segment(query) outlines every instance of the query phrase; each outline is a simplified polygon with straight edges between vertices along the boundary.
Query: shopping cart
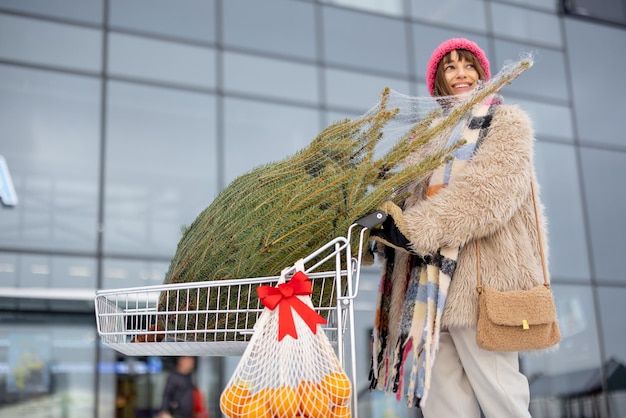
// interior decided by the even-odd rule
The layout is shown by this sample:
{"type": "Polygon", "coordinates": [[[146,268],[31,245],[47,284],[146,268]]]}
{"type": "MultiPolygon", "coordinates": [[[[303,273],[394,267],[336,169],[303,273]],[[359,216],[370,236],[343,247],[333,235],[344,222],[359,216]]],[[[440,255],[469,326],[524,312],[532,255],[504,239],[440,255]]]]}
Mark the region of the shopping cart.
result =
{"type": "MultiPolygon", "coordinates": [[[[170,284],[97,291],[95,298],[97,329],[103,343],[117,351],[130,356],[161,355],[235,356],[243,353],[253,333],[253,326],[264,309],[256,295],[256,287],[263,285],[276,285],[281,276],[271,276],[228,280],[170,284]]],[[[346,370],[346,357],[350,360],[353,388],[356,383],[355,337],[353,301],[358,292],[363,252],[366,246],[364,242],[366,231],[383,222],[387,215],[381,211],[376,211],[352,223],[345,236],[336,237],[304,258],[305,273],[313,283],[314,292],[311,297],[315,310],[328,321],[323,328],[335,348],[342,367],[346,370]],[[349,336],[349,350],[346,356],[345,341],[346,332],[349,336]]],[[[356,396],[352,396],[352,415],[356,417],[356,396]]],[[[287,273],[288,278],[295,273],[295,265],[288,268],[287,273]]]]}

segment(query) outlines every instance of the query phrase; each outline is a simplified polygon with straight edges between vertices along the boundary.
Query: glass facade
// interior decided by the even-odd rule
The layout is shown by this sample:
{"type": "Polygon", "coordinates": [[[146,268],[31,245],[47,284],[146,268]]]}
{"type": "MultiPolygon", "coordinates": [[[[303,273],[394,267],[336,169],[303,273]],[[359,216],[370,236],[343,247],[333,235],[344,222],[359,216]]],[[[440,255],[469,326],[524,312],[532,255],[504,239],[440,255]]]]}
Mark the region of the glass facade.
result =
{"type": "MultiPolygon", "coordinates": [[[[286,157],[309,143],[329,122],[363,113],[375,103],[386,85],[405,94],[425,95],[425,68],[432,49],[444,39],[457,36],[472,38],[485,49],[495,69],[524,53],[533,53],[536,65],[503,90],[506,100],[520,105],[532,116],[537,137],[535,161],[549,222],[550,267],[564,339],[557,351],[521,356],[521,364],[531,383],[533,417],[622,417],[626,415],[626,333],[622,322],[626,284],[621,255],[626,249],[626,187],[626,142],[619,123],[626,108],[626,88],[617,69],[626,64],[625,1],[485,0],[263,0],[98,0],[0,0],[0,154],[6,161],[19,200],[17,206],[0,205],[0,417],[148,417],[158,409],[165,377],[173,365],[170,357],[125,357],[100,343],[95,329],[93,298],[95,290],[161,284],[180,236],[181,226],[189,224],[232,179],[258,165],[286,157]]],[[[357,351],[360,416],[419,416],[419,411],[367,391],[368,351],[357,351]]],[[[213,417],[220,416],[218,398],[238,358],[202,357],[196,375],[213,417]]],[[[374,314],[380,267],[364,268],[357,300],[357,346],[367,347],[374,314]]]]}

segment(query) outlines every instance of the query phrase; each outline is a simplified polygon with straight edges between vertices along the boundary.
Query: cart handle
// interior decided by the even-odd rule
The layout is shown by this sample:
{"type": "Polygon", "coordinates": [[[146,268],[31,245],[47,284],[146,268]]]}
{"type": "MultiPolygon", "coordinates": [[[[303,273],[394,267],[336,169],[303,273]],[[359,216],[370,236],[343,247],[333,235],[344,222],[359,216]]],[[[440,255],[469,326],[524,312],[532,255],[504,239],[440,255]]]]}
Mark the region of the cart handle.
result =
{"type": "Polygon", "coordinates": [[[381,210],[376,211],[371,213],[355,221],[355,223],[362,227],[369,229],[372,229],[377,226],[381,224],[385,221],[387,217],[387,213],[381,210]]]}

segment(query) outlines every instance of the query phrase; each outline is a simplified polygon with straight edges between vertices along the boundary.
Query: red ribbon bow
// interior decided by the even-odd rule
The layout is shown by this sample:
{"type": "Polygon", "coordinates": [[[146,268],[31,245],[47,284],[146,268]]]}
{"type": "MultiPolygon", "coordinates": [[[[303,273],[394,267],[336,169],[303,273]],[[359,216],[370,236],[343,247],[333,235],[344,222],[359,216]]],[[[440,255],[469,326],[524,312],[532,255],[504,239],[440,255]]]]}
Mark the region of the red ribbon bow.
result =
{"type": "Polygon", "coordinates": [[[279,324],[278,341],[281,341],[286,335],[290,335],[296,339],[298,338],[293,317],[292,308],[296,311],[315,335],[317,328],[317,324],[325,324],[328,322],[310,307],[297,297],[300,296],[308,296],[312,294],[312,284],[307,275],[303,271],[298,271],[293,276],[290,281],[280,284],[276,287],[270,286],[259,286],[257,289],[257,294],[263,305],[271,310],[280,307],[278,312],[279,324]]]}

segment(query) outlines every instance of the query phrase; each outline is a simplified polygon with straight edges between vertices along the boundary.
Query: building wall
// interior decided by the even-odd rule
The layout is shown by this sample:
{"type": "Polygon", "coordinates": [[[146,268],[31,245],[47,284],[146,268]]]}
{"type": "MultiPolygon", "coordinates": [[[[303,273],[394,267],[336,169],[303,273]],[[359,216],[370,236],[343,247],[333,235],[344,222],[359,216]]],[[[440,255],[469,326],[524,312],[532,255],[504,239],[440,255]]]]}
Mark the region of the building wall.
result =
{"type": "MultiPolygon", "coordinates": [[[[610,1],[610,12],[580,7],[573,12],[592,14],[587,18],[563,14],[556,0],[395,0],[383,1],[227,0],[92,0],[17,1],[0,0],[0,154],[6,159],[19,201],[15,207],[0,206],[0,417],[29,411],[29,416],[115,416],[115,393],[130,361],[98,343],[92,301],[93,291],[161,283],[179,239],[181,225],[188,225],[233,178],[259,164],[284,158],[301,148],[333,120],[360,115],[372,106],[385,86],[409,95],[426,95],[425,68],[432,49],[447,37],[471,37],[486,50],[494,70],[525,53],[533,53],[536,65],[503,90],[506,100],[523,105],[534,121],[537,139],[535,160],[549,223],[550,269],[564,338],[557,352],[522,356],[522,367],[531,380],[533,417],[581,416],[596,406],[605,417],[626,415],[626,388],[609,391],[613,364],[626,364],[626,335],[622,321],[626,288],[622,258],[626,245],[626,187],[626,144],[620,123],[626,106],[626,84],[621,80],[625,61],[626,36],[623,0],[610,1]],[[42,359],[49,367],[28,384],[15,377],[26,351],[42,359]],[[587,376],[599,376],[600,397],[583,397],[578,408],[559,401],[573,394],[592,390],[579,381],[587,376]]],[[[366,387],[368,331],[373,321],[379,267],[365,268],[356,302],[359,387],[366,387]]],[[[219,371],[224,365],[226,376],[237,360],[229,357],[222,365],[203,359],[203,388],[211,400],[219,396],[219,371]]],[[[153,377],[143,404],[157,404],[163,368],[146,369],[147,359],[136,372],[153,377]]]]}

